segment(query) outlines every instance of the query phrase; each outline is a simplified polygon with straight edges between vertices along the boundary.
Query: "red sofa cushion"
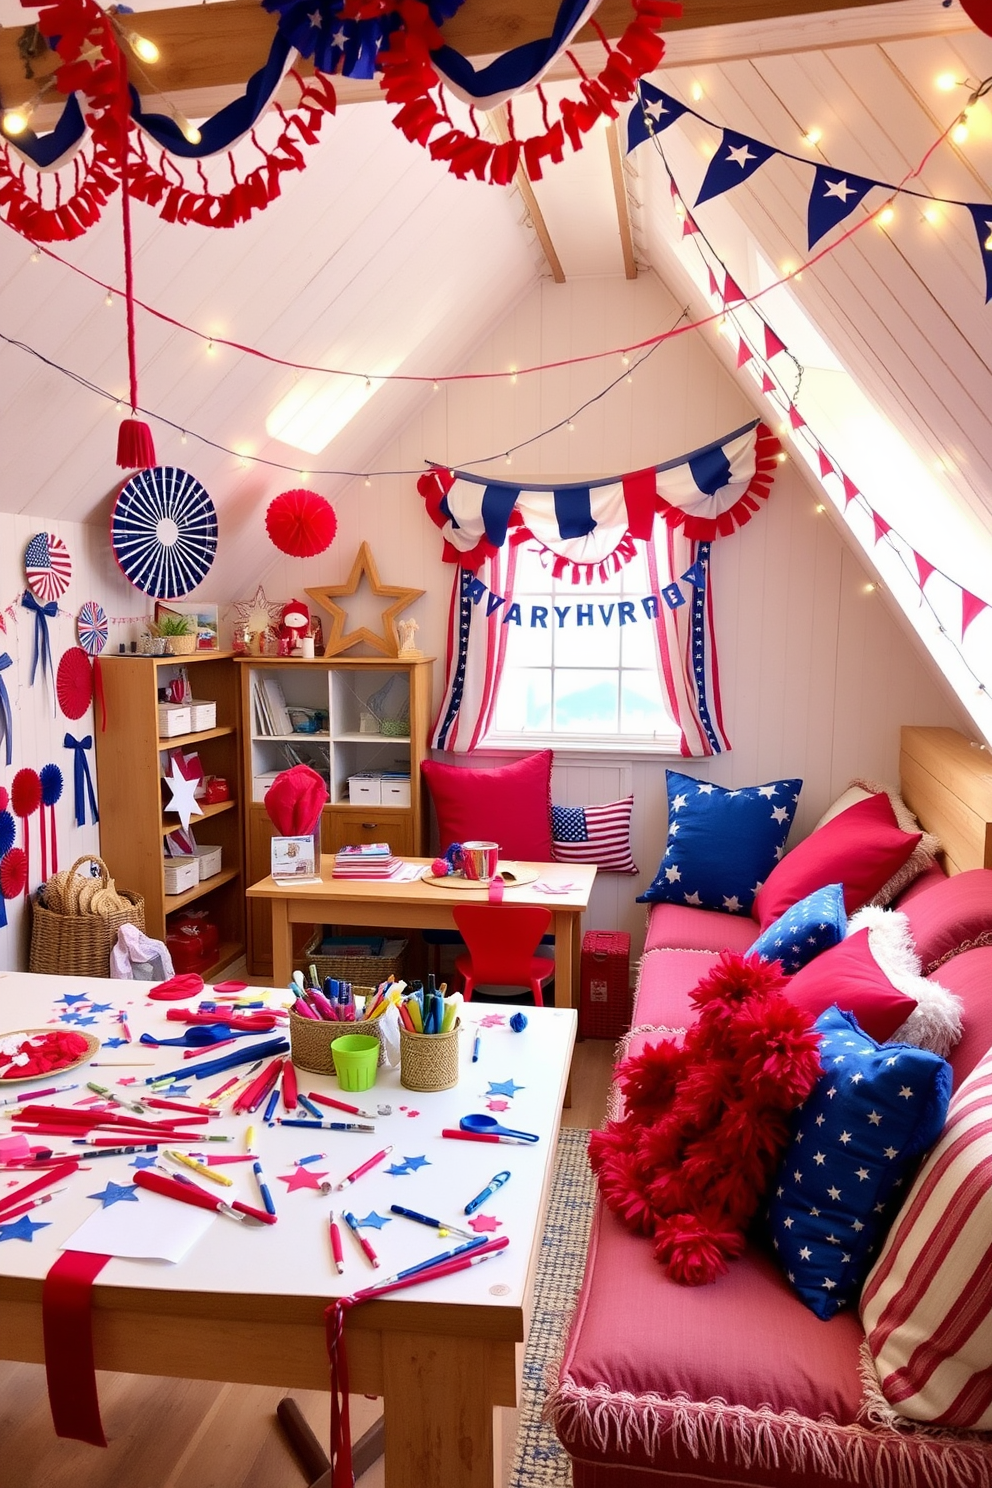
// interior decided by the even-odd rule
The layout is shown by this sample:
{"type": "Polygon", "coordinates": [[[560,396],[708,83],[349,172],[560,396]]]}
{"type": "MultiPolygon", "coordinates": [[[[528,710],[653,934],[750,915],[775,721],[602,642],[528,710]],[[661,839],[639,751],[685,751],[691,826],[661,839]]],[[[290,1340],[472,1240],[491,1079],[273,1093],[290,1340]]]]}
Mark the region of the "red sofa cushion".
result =
{"type": "Polygon", "coordinates": [[[463,768],[426,760],[421,768],[436,810],[441,852],[455,842],[482,840],[498,842],[501,858],[545,862],[553,861],[550,788],[553,753],[549,748],[507,765],[491,769],[463,768]]]}
{"type": "Polygon", "coordinates": [[[844,884],[845,907],[849,916],[868,901],[912,853],[923,834],[905,833],[899,828],[888,796],[879,793],[856,803],[799,843],[771,872],[754,899],[753,913],[764,930],[789,908],[814,891],[836,881],[844,884]]]}
{"type": "Polygon", "coordinates": [[[954,1073],[954,1089],[973,1070],[992,1045],[992,946],[964,951],[944,964],[935,978],[948,991],[957,995],[963,1003],[962,1021],[964,1030],[961,1038],[947,1056],[954,1073]]]}
{"type": "Polygon", "coordinates": [[[992,869],[972,869],[944,879],[930,887],[926,892],[901,901],[898,908],[906,914],[924,973],[928,975],[963,950],[992,944],[992,869]]]}
{"type": "Polygon", "coordinates": [[[645,952],[665,947],[716,952],[726,949],[745,952],[755,938],[755,921],[749,916],[734,916],[721,911],[715,911],[671,903],[658,903],[649,909],[645,952]]]}
{"type": "MultiPolygon", "coordinates": [[[[717,953],[707,951],[675,949],[648,951],[641,960],[631,1026],[647,1025],[653,1028],[684,1029],[698,1019],[698,1011],[690,1002],[690,995],[702,977],[706,975],[720,959],[717,953]]],[[[731,917],[714,913],[715,917],[726,919],[731,917]]]]}
{"type": "Polygon", "coordinates": [[[862,929],[816,957],[788,980],[785,991],[790,1000],[815,1018],[835,1003],[842,1011],[852,1013],[860,1027],[876,1042],[883,1042],[891,1037],[917,1007],[915,999],[901,992],[894,987],[871,953],[868,929],[862,929]]]}

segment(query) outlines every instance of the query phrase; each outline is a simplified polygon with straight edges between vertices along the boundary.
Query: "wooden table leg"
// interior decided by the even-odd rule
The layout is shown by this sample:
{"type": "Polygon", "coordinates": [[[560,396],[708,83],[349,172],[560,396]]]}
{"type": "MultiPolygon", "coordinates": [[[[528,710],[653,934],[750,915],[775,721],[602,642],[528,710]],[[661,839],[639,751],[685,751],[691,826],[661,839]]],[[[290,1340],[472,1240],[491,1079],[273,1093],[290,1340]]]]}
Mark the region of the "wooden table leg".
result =
{"type": "Polygon", "coordinates": [[[271,899],[272,932],[273,984],[278,987],[287,987],[292,975],[292,936],[288,913],[288,901],[284,899],[271,899]]]}
{"type": "Polygon", "coordinates": [[[494,1435],[493,1382],[486,1364],[486,1351],[484,1342],[457,1338],[390,1333],[383,1335],[383,1390],[385,1429],[385,1488],[438,1488],[438,1484],[461,1488],[494,1488],[496,1467],[494,1435]]]}

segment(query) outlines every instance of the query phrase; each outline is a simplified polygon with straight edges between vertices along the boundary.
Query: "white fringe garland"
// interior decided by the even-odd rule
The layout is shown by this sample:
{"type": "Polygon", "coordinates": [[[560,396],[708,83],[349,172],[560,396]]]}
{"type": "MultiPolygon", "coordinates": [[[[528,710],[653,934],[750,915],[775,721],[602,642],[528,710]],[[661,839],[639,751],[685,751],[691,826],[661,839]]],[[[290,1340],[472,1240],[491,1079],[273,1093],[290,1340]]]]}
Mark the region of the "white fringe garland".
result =
{"type": "MultiPolygon", "coordinates": [[[[551,1379],[543,1416],[561,1436],[576,1437],[587,1448],[602,1454],[640,1449],[650,1460],[658,1457],[665,1441],[672,1455],[725,1463],[739,1470],[785,1468],[798,1476],[811,1471],[849,1483],[880,1488],[989,1488],[992,1483],[992,1440],[985,1434],[906,1432],[879,1425],[842,1425],[826,1414],[814,1421],[793,1411],[776,1412],[770,1407],[735,1406],[718,1397],[700,1403],[681,1393],[671,1398],[652,1393],[637,1396],[599,1383],[593,1390],[560,1376],[551,1379]]],[[[873,1400],[867,1412],[870,1420],[876,1408],[873,1400]]]]}

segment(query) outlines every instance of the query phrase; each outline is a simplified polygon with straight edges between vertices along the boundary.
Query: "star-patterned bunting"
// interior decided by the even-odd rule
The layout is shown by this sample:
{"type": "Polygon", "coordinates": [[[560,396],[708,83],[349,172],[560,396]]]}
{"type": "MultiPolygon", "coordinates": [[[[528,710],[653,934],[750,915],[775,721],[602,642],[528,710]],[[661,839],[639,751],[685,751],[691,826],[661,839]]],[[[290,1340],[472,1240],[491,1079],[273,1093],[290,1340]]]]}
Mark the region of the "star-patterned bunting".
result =
{"type": "Polygon", "coordinates": [[[817,165],[808,204],[808,242],[810,250],[828,232],[851,214],[876,184],[873,180],[817,165]]]}
{"type": "Polygon", "coordinates": [[[725,128],[721,142],[709,164],[696,200],[696,206],[721,194],[749,178],[772,156],[777,153],[772,147],[725,128]]]}

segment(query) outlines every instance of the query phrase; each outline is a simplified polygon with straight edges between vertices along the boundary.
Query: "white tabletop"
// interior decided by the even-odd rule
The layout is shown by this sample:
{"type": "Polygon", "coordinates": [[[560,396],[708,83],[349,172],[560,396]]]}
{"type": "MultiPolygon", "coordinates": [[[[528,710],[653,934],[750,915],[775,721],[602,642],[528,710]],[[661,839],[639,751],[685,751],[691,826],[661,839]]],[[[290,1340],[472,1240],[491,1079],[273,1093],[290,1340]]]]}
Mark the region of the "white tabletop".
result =
{"type": "MultiPolygon", "coordinates": [[[[397,1070],[380,1069],[374,1089],[357,1095],[341,1093],[335,1078],[298,1071],[299,1089],[326,1093],[374,1111],[378,1103],[392,1105],[392,1115],[376,1119],[374,1134],[315,1131],[261,1124],[261,1116],[222,1116],[200,1130],[235,1136],[231,1143],[208,1143],[201,1150],[211,1155],[242,1153],[249,1123],[279,1217],[276,1225],[239,1224],[221,1215],[210,1218],[207,1232],[179,1264],[113,1259],[101,1274],[100,1285],[197,1292],[331,1297],[348,1293],[462,1243],[458,1237],[442,1239],[431,1229],[389,1212],[395,1203],[470,1229],[463,1207],[503,1168],[512,1178],[477,1211],[501,1221],[491,1236],[509,1235],[507,1251],[486,1265],[396,1295],[402,1298],[523,1306],[530,1253],[549,1177],[576,1022],[574,1010],[525,1008],[528,1026],[518,1035],[508,1025],[518,1006],[478,1003],[464,1006],[458,1086],[436,1095],[403,1090],[397,1070]],[[504,1125],[541,1134],[532,1147],[442,1140],[439,1132],[471,1112],[491,1114],[504,1125]],[[322,1151],[327,1158],[306,1166],[335,1183],[390,1143],[390,1158],[342,1192],[324,1196],[311,1188],[289,1192],[279,1176],[292,1174],[297,1159],[322,1151]],[[330,1209],[349,1209],[360,1219],[374,1212],[390,1219],[381,1229],[361,1228],[382,1261],[373,1269],[345,1224],[340,1222],[346,1269],[340,1278],[332,1263],[326,1219],[330,1209]],[[427,1161],[396,1177],[386,1170],[409,1159],[427,1161]],[[490,1084],[518,1086],[510,1097],[490,1094],[490,1084]],[[479,1062],[472,1063],[473,1037],[482,1023],[479,1062]],[[492,1101],[506,1101],[506,1110],[491,1110],[492,1101]]],[[[189,1067],[190,1089],[179,1101],[197,1102],[236,1072],[195,1080],[196,1066],[211,1060],[211,1053],[185,1062],[182,1048],[154,1049],[137,1043],[142,1032],[178,1038],[186,1025],[165,1022],[168,1007],[194,1008],[198,997],[177,1004],[149,1001],[146,984],[86,978],[57,978],[17,973],[0,977],[0,1032],[47,1025],[67,1010],[95,1020],[84,1028],[104,1040],[120,1037],[117,1010],[126,1010],[134,1043],[99,1050],[95,1060],[155,1060],[155,1067],[80,1068],[0,1091],[0,1097],[20,1093],[27,1104],[34,1089],[77,1082],[81,1088],[43,1102],[69,1107],[88,1096],[87,1079],[139,1098],[146,1078],[161,1070],[189,1067]],[[65,993],[111,1007],[90,1015],[87,1002],[59,1003],[65,993]],[[118,1079],[130,1076],[136,1084],[118,1087],[118,1079]]],[[[68,1180],[68,1190],[28,1214],[31,1221],[47,1224],[28,1242],[14,1238],[0,1243],[0,1275],[43,1279],[67,1240],[101,1202],[89,1195],[134,1181],[134,1155],[95,1159],[68,1180]]],[[[190,1176],[217,1196],[261,1205],[249,1162],[218,1168],[235,1181],[230,1190],[190,1176]]],[[[6,1197],[34,1174],[0,1168],[0,1194],[6,1197]]],[[[30,1142],[72,1152],[68,1138],[29,1136],[30,1142]]],[[[0,1108],[0,1136],[11,1134],[10,1106],[0,1108]]],[[[324,1107],[325,1119],[358,1120],[324,1107]]],[[[166,1119],[176,1113],[149,1111],[144,1119],[166,1119]]],[[[269,993],[269,1004],[278,1007],[285,993],[269,993]]],[[[241,1039],[247,1048],[274,1035],[241,1039]]],[[[153,1197],[138,1189],[137,1203],[153,1197]]],[[[265,995],[253,987],[244,998],[265,995]]]]}

